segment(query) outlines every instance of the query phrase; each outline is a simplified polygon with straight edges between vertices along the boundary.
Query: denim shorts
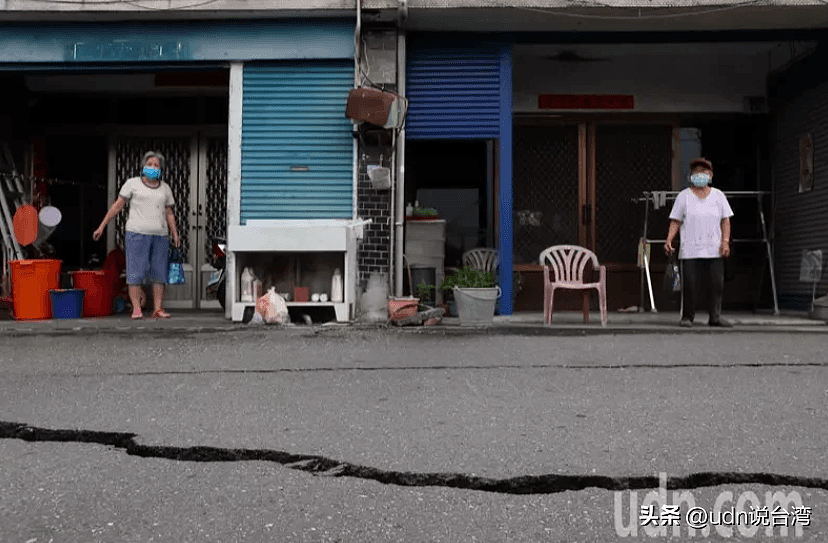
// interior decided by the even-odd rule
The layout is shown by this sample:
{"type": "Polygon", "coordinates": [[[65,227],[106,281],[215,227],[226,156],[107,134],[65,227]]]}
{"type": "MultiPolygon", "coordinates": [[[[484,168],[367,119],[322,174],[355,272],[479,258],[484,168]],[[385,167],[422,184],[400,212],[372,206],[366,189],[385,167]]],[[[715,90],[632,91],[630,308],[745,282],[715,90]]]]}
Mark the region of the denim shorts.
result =
{"type": "Polygon", "coordinates": [[[128,285],[140,285],[146,283],[167,283],[168,275],[168,262],[169,242],[167,236],[142,234],[127,231],[125,237],[126,267],[126,277],[128,285]]]}

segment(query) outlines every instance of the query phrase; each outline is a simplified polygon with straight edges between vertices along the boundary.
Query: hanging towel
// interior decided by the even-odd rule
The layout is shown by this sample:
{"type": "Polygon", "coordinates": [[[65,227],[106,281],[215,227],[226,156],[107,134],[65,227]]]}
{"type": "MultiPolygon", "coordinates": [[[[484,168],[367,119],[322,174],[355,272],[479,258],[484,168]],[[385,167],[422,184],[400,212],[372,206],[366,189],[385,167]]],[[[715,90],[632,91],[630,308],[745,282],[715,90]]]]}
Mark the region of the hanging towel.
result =
{"type": "Polygon", "coordinates": [[[654,210],[658,210],[663,205],[662,202],[662,198],[663,194],[659,191],[655,191],[652,193],[653,199],[654,210]]]}

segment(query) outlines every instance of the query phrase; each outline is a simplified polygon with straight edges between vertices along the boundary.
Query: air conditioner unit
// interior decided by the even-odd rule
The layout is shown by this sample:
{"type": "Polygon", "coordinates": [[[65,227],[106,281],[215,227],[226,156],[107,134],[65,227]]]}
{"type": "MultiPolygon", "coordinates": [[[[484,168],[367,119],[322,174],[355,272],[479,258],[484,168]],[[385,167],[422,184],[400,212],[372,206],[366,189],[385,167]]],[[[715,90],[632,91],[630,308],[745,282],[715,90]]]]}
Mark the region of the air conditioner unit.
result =
{"type": "Polygon", "coordinates": [[[405,113],[405,98],[396,94],[372,88],[361,87],[350,90],[346,107],[345,116],[355,121],[368,123],[386,128],[401,128],[405,113]]]}

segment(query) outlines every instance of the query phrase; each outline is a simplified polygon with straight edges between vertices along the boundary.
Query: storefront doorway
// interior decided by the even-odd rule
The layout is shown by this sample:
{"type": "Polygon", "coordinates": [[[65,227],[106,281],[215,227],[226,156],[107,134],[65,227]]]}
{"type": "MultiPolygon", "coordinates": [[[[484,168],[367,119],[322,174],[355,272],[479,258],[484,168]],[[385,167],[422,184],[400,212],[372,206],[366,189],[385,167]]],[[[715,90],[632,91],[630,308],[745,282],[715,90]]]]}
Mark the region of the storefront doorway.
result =
{"type": "MultiPolygon", "coordinates": [[[[171,186],[176,202],[174,212],[181,241],[181,251],[187,282],[182,285],[167,285],[166,304],[171,307],[188,308],[219,307],[217,300],[207,301],[206,296],[207,279],[215,269],[211,241],[216,237],[226,238],[227,157],[227,142],[226,129],[217,128],[151,129],[144,127],[140,130],[123,130],[111,140],[110,159],[115,161],[110,167],[110,190],[114,198],[118,189],[128,179],[135,176],[140,158],[146,150],[156,150],[165,156],[166,162],[163,180],[171,186]],[[168,135],[164,138],[142,137],[138,133],[148,134],[153,132],[168,135]]],[[[110,250],[116,246],[123,247],[126,215],[122,213],[117,218],[109,244],[110,250]]]]}
{"type": "Polygon", "coordinates": [[[64,214],[65,218],[52,240],[65,271],[99,267],[108,253],[117,247],[123,248],[127,211],[120,213],[106,230],[104,239],[94,242],[91,235],[127,179],[139,175],[141,158],[147,150],[156,150],[166,158],[162,179],[170,185],[176,201],[174,211],[182,244],[181,253],[186,275],[186,284],[168,286],[164,304],[171,308],[219,308],[217,300],[206,300],[206,282],[214,269],[213,237],[225,237],[227,218],[228,93],[227,72],[222,70],[175,72],[169,70],[150,73],[131,71],[120,73],[91,72],[83,76],[64,74],[27,74],[19,78],[21,90],[20,104],[29,108],[16,129],[21,145],[30,149],[27,172],[54,180],[52,201],[64,214]],[[71,183],[64,189],[63,181],[71,183]]]}
{"type": "Polygon", "coordinates": [[[436,210],[440,218],[446,220],[445,267],[461,267],[463,253],[476,247],[495,247],[494,208],[495,146],[492,140],[456,140],[416,140],[408,142],[406,148],[406,202],[419,202],[420,207],[428,207],[436,210]]]}
{"type": "Polygon", "coordinates": [[[676,178],[673,154],[675,124],[664,121],[631,122],[608,119],[586,120],[573,119],[557,121],[526,121],[514,127],[514,243],[516,264],[536,264],[539,253],[548,246],[560,244],[581,245],[595,252],[600,262],[607,266],[612,306],[634,305],[637,299],[639,278],[636,264],[638,240],[641,236],[640,205],[635,200],[645,191],[672,190],[676,178]]]}

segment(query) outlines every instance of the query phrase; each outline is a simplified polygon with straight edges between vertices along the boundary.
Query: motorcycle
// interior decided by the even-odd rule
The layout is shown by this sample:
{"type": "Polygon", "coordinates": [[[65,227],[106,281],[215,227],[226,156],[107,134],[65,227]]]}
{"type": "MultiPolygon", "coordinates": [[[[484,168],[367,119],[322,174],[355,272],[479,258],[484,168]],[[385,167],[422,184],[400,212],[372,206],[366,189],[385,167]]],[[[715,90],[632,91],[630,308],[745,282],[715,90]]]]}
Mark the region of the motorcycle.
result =
{"type": "Polygon", "coordinates": [[[207,299],[217,299],[222,309],[225,309],[226,299],[226,240],[223,238],[213,238],[212,245],[213,253],[215,260],[216,271],[211,274],[206,289],[206,295],[207,299]]]}

